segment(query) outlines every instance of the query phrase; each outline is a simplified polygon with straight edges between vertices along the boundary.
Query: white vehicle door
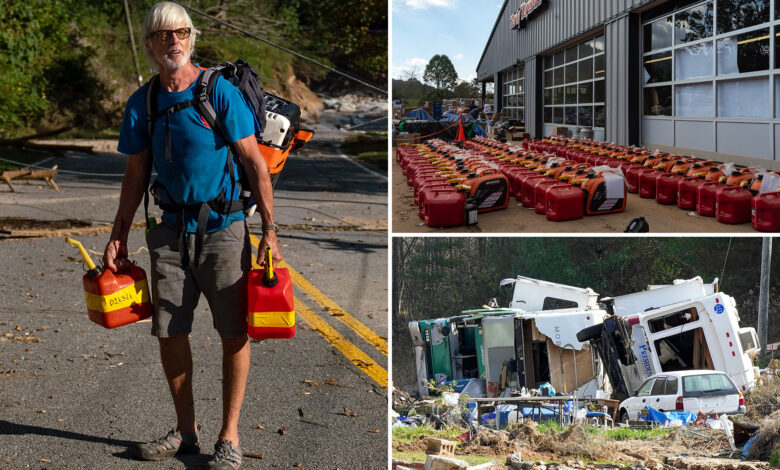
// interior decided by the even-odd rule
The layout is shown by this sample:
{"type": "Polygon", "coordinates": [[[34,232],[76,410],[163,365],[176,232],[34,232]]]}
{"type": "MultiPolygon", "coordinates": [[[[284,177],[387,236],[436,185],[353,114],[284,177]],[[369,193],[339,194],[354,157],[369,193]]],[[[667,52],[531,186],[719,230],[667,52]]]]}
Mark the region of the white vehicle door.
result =
{"type": "Polygon", "coordinates": [[[674,376],[666,376],[665,391],[659,403],[659,410],[664,412],[675,411],[676,409],[676,398],[682,394],[678,394],[679,388],[680,387],[678,377],[674,376]]]}
{"type": "Polygon", "coordinates": [[[663,400],[665,392],[666,383],[667,379],[666,376],[659,376],[661,377],[656,377],[656,379],[649,396],[648,396],[644,405],[651,407],[659,411],[669,411],[667,410],[663,410],[663,400]]]}
{"type": "Polygon", "coordinates": [[[636,396],[630,399],[626,400],[625,406],[630,418],[635,419],[639,419],[639,413],[647,404],[647,400],[651,395],[651,391],[656,380],[654,377],[646,381],[638,390],[636,396]]]}

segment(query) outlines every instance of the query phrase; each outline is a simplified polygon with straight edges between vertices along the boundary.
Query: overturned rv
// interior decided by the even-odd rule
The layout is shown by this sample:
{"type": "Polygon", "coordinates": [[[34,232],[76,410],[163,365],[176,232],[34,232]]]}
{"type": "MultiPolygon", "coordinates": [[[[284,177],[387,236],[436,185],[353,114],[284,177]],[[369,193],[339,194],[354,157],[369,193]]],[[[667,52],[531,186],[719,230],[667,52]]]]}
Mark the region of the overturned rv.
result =
{"type": "Polygon", "coordinates": [[[467,385],[462,392],[472,397],[497,396],[511,389],[536,388],[548,381],[558,392],[574,394],[581,398],[604,397],[610,392],[618,399],[626,398],[650,375],[664,371],[695,369],[711,369],[725,371],[743,391],[754,386],[755,374],[751,359],[760,350],[754,328],[739,328],[735,299],[718,291],[716,282],[707,285],[698,277],[665,286],[649,286],[648,290],[598,301],[598,294],[588,288],[580,288],[517,276],[500,282],[502,286],[514,286],[509,308],[487,308],[463,311],[461,315],[409,323],[415,351],[418,393],[426,396],[431,381],[437,384],[467,385]]]}
{"type": "Polygon", "coordinates": [[[680,280],[668,286],[649,286],[648,290],[617,297],[600,299],[609,314],[602,324],[586,328],[576,334],[579,341],[587,341],[596,349],[605,366],[616,399],[626,399],[650,376],[656,373],[696,369],[718,370],[727,373],[742,391],[754,388],[756,373],[752,363],[760,349],[755,329],[748,327],[739,328],[739,318],[735,298],[718,291],[717,279],[711,284],[704,284],[700,276],[689,280],[680,280]]]}
{"type": "Polygon", "coordinates": [[[576,335],[579,331],[602,323],[607,313],[597,305],[598,295],[589,288],[584,289],[521,277],[502,281],[502,285],[515,285],[510,308],[487,308],[465,311],[458,316],[410,322],[409,326],[414,346],[417,371],[417,387],[420,395],[427,395],[430,380],[437,384],[469,382],[463,393],[473,397],[500,395],[505,389],[535,388],[547,381],[558,391],[591,397],[605,387],[603,370],[598,365],[597,357],[588,344],[577,340],[576,335]]]}

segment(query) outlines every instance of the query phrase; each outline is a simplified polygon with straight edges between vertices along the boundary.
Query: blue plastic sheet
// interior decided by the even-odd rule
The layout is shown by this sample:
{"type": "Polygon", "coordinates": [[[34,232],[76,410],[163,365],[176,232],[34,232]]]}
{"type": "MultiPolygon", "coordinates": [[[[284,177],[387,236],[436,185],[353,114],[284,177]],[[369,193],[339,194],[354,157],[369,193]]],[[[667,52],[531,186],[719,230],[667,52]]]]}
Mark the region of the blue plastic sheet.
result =
{"type": "Polygon", "coordinates": [[[747,460],[750,449],[754,442],[758,437],[758,435],[756,435],[752,437],[744,444],[741,455],[741,460],[747,460]]]}
{"type": "Polygon", "coordinates": [[[683,425],[687,424],[687,423],[696,419],[696,414],[691,412],[661,412],[651,407],[645,407],[645,410],[649,410],[647,414],[643,419],[647,421],[657,422],[663,424],[676,420],[681,420],[683,425]]]}
{"type": "Polygon", "coordinates": [[[412,111],[407,115],[407,119],[413,119],[427,121],[435,121],[435,119],[428,114],[424,109],[420,108],[412,111]]]}

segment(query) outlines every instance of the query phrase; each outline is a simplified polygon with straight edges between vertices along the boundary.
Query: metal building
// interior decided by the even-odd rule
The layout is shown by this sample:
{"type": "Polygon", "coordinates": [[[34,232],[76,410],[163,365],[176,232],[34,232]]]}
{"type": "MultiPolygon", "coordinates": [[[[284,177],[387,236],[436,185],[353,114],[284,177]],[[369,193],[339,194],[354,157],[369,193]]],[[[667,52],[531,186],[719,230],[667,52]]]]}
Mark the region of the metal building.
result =
{"type": "Polygon", "coordinates": [[[780,0],[505,0],[477,68],[477,79],[484,84],[494,82],[497,108],[536,138],[558,131],[626,145],[635,145],[698,157],[780,169],[780,0]]]}

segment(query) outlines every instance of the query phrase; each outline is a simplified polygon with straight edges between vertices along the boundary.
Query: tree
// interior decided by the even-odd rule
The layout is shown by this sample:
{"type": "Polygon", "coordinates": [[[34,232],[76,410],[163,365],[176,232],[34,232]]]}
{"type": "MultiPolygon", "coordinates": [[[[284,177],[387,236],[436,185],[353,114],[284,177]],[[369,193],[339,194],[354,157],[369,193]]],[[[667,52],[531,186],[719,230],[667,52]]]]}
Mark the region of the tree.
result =
{"type": "Polygon", "coordinates": [[[435,84],[437,89],[444,89],[451,90],[459,78],[453,64],[446,54],[438,55],[433,56],[426,66],[423,76],[424,81],[435,84]]]}
{"type": "Polygon", "coordinates": [[[473,82],[461,81],[455,86],[453,91],[457,97],[464,98],[475,98],[481,94],[479,89],[473,82]]]}

